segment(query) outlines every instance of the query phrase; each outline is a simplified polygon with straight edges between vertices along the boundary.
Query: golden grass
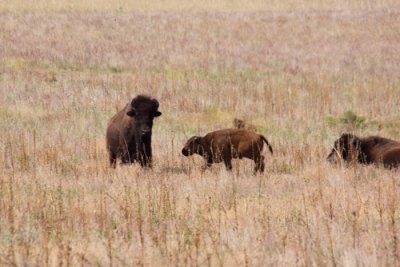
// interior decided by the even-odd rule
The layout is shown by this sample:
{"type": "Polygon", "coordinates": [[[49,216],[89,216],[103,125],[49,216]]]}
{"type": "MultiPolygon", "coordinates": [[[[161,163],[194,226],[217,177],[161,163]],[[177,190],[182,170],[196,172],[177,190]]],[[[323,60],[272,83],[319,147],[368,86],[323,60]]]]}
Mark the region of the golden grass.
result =
{"type": "Polygon", "coordinates": [[[400,264],[399,237],[399,172],[368,166],[331,166],[324,161],[334,141],[342,131],[351,131],[362,136],[376,134],[400,140],[399,89],[399,10],[350,11],[236,12],[134,12],[120,15],[91,12],[62,11],[54,13],[0,13],[0,41],[4,49],[0,50],[0,127],[2,134],[0,145],[0,265],[67,266],[197,265],[204,266],[356,266],[396,266],[400,264]],[[203,160],[198,157],[184,158],[179,151],[189,136],[231,126],[233,117],[245,117],[256,124],[274,147],[274,157],[267,154],[266,173],[252,177],[252,163],[246,160],[234,161],[233,173],[227,173],[221,163],[204,172],[200,171],[203,160]],[[109,169],[104,137],[108,119],[134,96],[144,92],[158,98],[163,115],[156,119],[153,131],[154,168],[146,171],[135,165],[109,169]],[[359,126],[340,120],[349,109],[366,119],[359,126]]]}
{"type": "Polygon", "coordinates": [[[349,0],[343,1],[313,0],[309,1],[303,0],[299,1],[291,0],[270,0],[266,1],[260,0],[251,0],[247,1],[239,0],[219,0],[215,1],[207,0],[200,1],[188,0],[174,0],[170,1],[156,0],[144,1],[146,0],[92,0],[84,1],[72,0],[68,1],[52,0],[40,0],[34,1],[14,0],[0,3],[0,10],[11,11],[58,11],[63,10],[98,11],[129,12],[133,10],[243,10],[282,10],[305,9],[366,9],[399,7],[398,1],[394,0],[349,0]]]}

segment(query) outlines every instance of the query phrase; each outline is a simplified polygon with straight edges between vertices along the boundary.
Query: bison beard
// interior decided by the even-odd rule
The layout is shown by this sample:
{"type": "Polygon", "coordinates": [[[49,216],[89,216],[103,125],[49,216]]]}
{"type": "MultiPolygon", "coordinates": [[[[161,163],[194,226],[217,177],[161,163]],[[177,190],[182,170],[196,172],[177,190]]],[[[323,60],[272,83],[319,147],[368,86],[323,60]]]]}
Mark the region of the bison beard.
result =
{"type": "Polygon", "coordinates": [[[152,167],[152,154],[151,143],[153,119],[161,115],[161,112],[158,111],[159,104],[157,100],[143,95],[139,95],[132,100],[130,104],[126,105],[124,109],[119,112],[113,117],[111,119],[108,126],[106,135],[107,147],[109,155],[110,165],[115,168],[117,160],[119,157],[124,165],[138,161],[143,167],[152,167]]]}

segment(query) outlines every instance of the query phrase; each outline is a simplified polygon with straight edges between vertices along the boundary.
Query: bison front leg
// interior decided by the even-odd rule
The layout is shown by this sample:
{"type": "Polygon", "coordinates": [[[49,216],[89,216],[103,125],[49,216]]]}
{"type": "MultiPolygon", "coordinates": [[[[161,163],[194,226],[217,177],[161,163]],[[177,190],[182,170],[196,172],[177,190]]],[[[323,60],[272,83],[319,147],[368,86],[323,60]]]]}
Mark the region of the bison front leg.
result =
{"type": "Polygon", "coordinates": [[[223,161],[225,165],[226,169],[226,170],[231,171],[232,169],[232,162],[231,158],[224,158],[223,161]]]}
{"type": "Polygon", "coordinates": [[[213,160],[212,156],[209,156],[205,155],[207,156],[202,156],[204,157],[206,161],[204,165],[203,167],[202,165],[201,171],[203,172],[205,171],[212,166],[213,162],[213,160]]]}
{"type": "Polygon", "coordinates": [[[115,154],[111,153],[110,152],[109,157],[110,166],[115,169],[116,167],[117,158],[115,154]]]}
{"type": "Polygon", "coordinates": [[[152,156],[151,141],[149,142],[144,142],[141,150],[139,154],[139,161],[142,167],[147,167],[151,168],[152,166],[152,156]]]}

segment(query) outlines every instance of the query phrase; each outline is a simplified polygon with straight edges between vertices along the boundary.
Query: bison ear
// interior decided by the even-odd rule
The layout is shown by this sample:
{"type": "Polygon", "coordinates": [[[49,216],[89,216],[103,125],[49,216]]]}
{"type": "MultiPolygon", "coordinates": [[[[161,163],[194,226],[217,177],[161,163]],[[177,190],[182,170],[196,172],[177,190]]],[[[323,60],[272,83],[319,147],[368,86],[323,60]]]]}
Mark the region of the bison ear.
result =
{"type": "Polygon", "coordinates": [[[153,105],[154,103],[154,108],[157,109],[158,109],[159,105],[159,104],[158,100],[154,99],[152,99],[153,105]]]}
{"type": "Polygon", "coordinates": [[[201,137],[196,136],[193,140],[194,143],[199,144],[200,142],[201,137]]]}
{"type": "Polygon", "coordinates": [[[127,115],[131,117],[135,117],[136,115],[136,110],[134,109],[132,109],[126,113],[127,115]]]}
{"type": "Polygon", "coordinates": [[[154,117],[158,117],[162,115],[162,113],[158,111],[155,111],[153,114],[154,117]]]}

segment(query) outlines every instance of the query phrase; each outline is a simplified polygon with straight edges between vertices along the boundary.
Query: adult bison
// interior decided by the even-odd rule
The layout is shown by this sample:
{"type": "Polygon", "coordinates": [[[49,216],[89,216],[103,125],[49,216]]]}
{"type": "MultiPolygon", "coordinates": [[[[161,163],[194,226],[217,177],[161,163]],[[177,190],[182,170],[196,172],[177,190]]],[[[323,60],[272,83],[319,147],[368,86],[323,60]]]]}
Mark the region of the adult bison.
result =
{"type": "Polygon", "coordinates": [[[182,150],[182,154],[185,156],[189,156],[195,153],[201,155],[206,160],[208,168],[214,163],[224,162],[227,170],[232,170],[232,158],[248,158],[254,160],[255,164],[254,172],[263,172],[265,167],[264,158],[261,154],[264,142],[266,143],[272,155],[273,151],[272,148],[265,137],[252,131],[241,129],[226,129],[208,133],[205,137],[194,136],[189,139],[182,150]]]}
{"type": "Polygon", "coordinates": [[[111,166],[115,168],[117,159],[120,158],[123,164],[136,162],[137,161],[144,167],[151,167],[152,161],[152,154],[151,143],[153,120],[156,117],[160,116],[162,113],[158,111],[159,103],[157,100],[144,95],[138,95],[120,111],[115,115],[111,119],[108,126],[106,136],[107,149],[109,154],[109,159],[111,166]]]}
{"type": "Polygon", "coordinates": [[[372,136],[364,138],[360,138],[352,134],[345,133],[341,135],[341,137],[334,142],[334,147],[326,159],[330,162],[335,162],[341,159],[347,162],[355,162],[365,164],[381,164],[386,168],[395,168],[400,166],[400,143],[396,141],[378,136],[372,136]]]}

